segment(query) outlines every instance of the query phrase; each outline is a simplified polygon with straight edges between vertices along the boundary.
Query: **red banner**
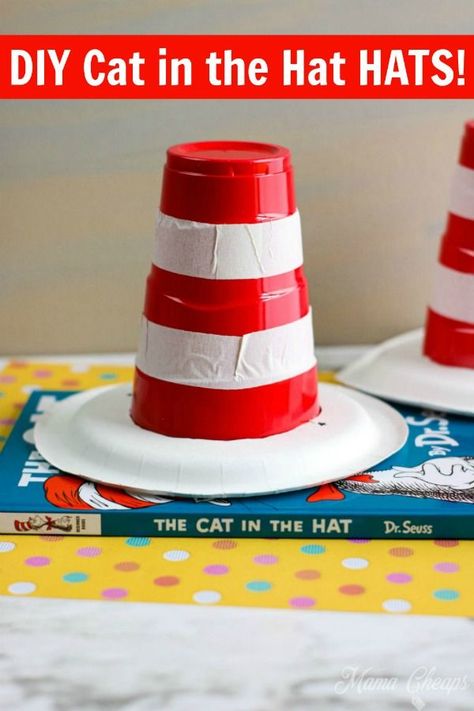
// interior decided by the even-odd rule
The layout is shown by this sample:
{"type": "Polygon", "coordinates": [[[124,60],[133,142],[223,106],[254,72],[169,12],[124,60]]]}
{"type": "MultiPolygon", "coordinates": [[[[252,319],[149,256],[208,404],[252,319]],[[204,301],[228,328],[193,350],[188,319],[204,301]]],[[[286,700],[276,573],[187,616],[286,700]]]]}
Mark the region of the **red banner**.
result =
{"type": "Polygon", "coordinates": [[[49,35],[0,35],[0,98],[25,99],[359,99],[465,99],[474,97],[474,36],[468,35],[144,35],[137,36],[111,35],[49,35]]]}

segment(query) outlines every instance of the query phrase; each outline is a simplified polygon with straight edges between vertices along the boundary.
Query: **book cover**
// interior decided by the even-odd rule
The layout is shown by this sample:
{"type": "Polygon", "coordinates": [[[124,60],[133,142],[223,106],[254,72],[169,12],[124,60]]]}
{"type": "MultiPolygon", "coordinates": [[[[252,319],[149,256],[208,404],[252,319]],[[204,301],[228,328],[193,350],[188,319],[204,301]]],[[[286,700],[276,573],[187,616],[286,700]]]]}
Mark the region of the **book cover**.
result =
{"type": "Polygon", "coordinates": [[[474,427],[471,419],[399,406],[409,426],[409,438],[403,449],[371,470],[355,473],[350,479],[305,490],[275,495],[231,500],[197,501],[157,496],[112,487],[89,481],[85,471],[83,478],[69,475],[55,469],[35,450],[32,434],[34,423],[55,401],[73,393],[64,391],[41,391],[32,393],[0,455],[0,533],[81,535],[234,537],[279,538],[474,538],[474,427]]]}

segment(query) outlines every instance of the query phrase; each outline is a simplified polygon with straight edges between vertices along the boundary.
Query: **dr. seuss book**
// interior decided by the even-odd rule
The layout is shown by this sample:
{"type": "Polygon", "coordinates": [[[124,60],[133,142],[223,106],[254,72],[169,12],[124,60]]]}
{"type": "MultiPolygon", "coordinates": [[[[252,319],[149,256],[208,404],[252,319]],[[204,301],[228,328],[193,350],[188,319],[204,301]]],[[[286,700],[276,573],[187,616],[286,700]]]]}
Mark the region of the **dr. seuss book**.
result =
{"type": "Polygon", "coordinates": [[[268,496],[224,500],[198,501],[153,495],[112,487],[88,480],[86,471],[82,477],[71,476],[54,468],[40,456],[33,445],[32,426],[53,403],[72,394],[62,391],[32,393],[0,456],[0,532],[31,534],[150,536],[336,538],[474,538],[474,425],[472,419],[430,412],[408,407],[398,407],[409,427],[409,438],[403,449],[373,469],[363,472],[357,471],[348,479],[303,490],[268,496]]]}

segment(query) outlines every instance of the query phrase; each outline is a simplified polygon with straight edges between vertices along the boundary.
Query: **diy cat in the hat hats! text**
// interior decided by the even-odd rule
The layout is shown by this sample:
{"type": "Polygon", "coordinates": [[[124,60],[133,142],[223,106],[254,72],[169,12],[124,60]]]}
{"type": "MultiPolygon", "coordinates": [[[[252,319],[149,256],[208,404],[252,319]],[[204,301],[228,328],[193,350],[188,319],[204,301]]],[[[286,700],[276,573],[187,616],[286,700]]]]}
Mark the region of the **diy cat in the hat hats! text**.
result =
{"type": "Polygon", "coordinates": [[[404,445],[407,433],[403,418],[387,405],[368,396],[334,385],[318,384],[313,342],[312,317],[304,272],[300,220],[296,207],[290,151],[278,145],[225,141],[178,145],[168,149],[151,271],[148,280],[133,389],[129,386],[111,386],[69,397],[58,404],[36,424],[35,443],[44,457],[61,470],[102,482],[155,493],[201,497],[245,496],[294,489],[345,477],[375,465],[404,445]]]}
{"type": "Polygon", "coordinates": [[[428,309],[424,332],[416,331],[395,338],[374,349],[367,355],[349,366],[338,375],[343,383],[394,401],[404,402],[474,416],[474,121],[469,121],[465,125],[459,160],[453,181],[446,228],[442,237],[438,260],[433,277],[433,291],[428,309]]]}

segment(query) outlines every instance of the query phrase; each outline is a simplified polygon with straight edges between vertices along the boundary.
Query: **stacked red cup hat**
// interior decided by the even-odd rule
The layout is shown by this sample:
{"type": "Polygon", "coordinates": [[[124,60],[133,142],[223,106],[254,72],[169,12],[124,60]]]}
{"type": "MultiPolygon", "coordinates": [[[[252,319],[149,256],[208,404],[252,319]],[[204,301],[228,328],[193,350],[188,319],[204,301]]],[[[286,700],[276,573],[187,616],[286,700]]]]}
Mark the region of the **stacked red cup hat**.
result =
{"type": "Polygon", "coordinates": [[[460,153],[459,161],[453,183],[447,225],[442,239],[437,268],[435,273],[434,290],[427,317],[424,346],[424,352],[430,359],[444,365],[474,368],[474,121],[470,121],[465,124],[465,130],[460,153]]]}
{"type": "Polygon", "coordinates": [[[259,438],[291,430],[319,413],[311,315],[303,263],[300,222],[295,203],[291,153],[284,147],[267,144],[229,141],[213,141],[172,146],[167,152],[152,268],[148,278],[131,413],[136,425],[168,436],[220,440],[259,438]]]}

